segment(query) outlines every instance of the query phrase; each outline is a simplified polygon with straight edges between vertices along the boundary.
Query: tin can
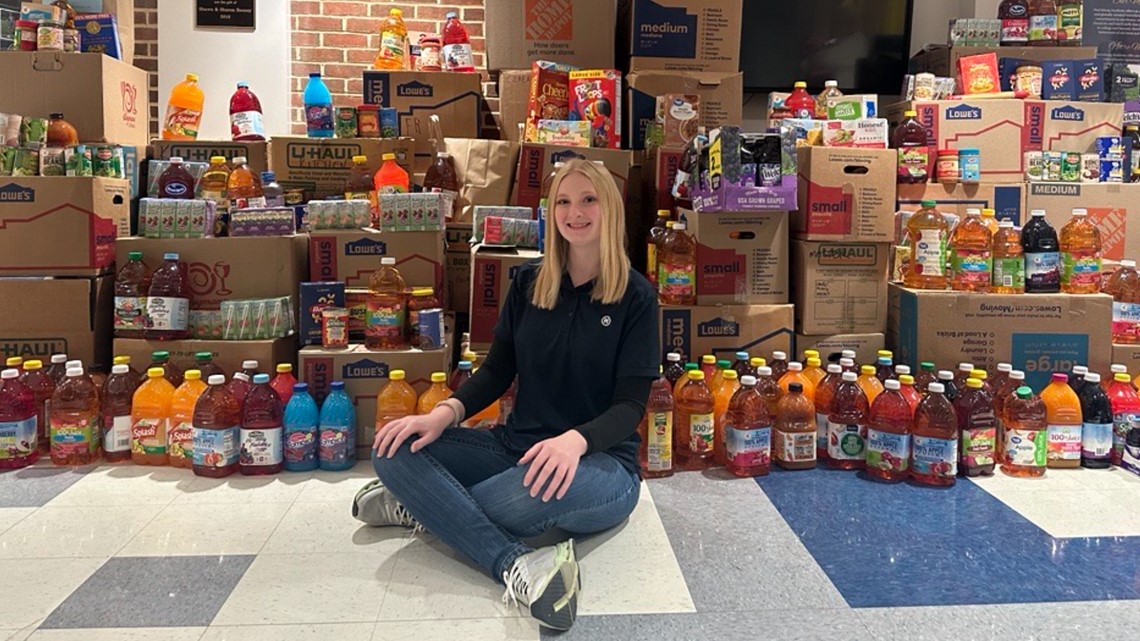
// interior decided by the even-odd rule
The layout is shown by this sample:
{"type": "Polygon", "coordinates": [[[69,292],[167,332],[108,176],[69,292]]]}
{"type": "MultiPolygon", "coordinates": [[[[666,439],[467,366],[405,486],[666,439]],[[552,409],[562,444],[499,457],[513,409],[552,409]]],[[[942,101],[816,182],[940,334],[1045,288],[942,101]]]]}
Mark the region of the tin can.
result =
{"type": "Polygon", "coordinates": [[[944,149],[938,151],[937,158],[937,176],[938,182],[946,184],[954,184],[959,182],[961,176],[959,151],[955,149],[944,149]]]}
{"type": "Polygon", "coordinates": [[[1062,162],[1062,182],[1079,182],[1081,178],[1082,157],[1080,153],[1074,152],[1064,152],[1062,162]]]}
{"type": "Polygon", "coordinates": [[[290,188],[284,190],[283,194],[284,204],[287,206],[294,206],[304,205],[306,200],[305,195],[305,190],[302,188],[290,188]]]}
{"type": "Polygon", "coordinates": [[[395,108],[379,108],[381,138],[392,138],[399,137],[400,133],[400,128],[398,112],[395,108]]]}
{"type": "Polygon", "coordinates": [[[15,26],[19,32],[19,47],[21,51],[34,51],[37,49],[38,35],[38,22],[30,20],[17,20],[15,26]]]}
{"type": "Polygon", "coordinates": [[[50,21],[40,22],[37,32],[37,49],[41,51],[64,51],[64,40],[63,25],[57,22],[50,21]]]}
{"type": "Polygon", "coordinates": [[[1100,181],[1100,156],[1095,153],[1086,153],[1081,155],[1081,183],[1095,183],[1100,181]]]}
{"type": "Polygon", "coordinates": [[[1058,182],[1062,180],[1062,166],[1063,160],[1061,152],[1045,151],[1043,155],[1044,170],[1043,174],[1045,182],[1058,182]]]}
{"type": "Polygon", "coordinates": [[[356,107],[357,115],[357,136],[364,138],[381,138],[381,131],[379,115],[379,106],[370,104],[363,104],[356,107]]]}
{"type": "Polygon", "coordinates": [[[412,345],[422,350],[441,349],[444,345],[444,314],[442,308],[432,308],[418,311],[418,344],[412,345]]]}
{"type": "Polygon", "coordinates": [[[337,138],[352,138],[357,136],[357,111],[355,107],[340,107],[336,109],[335,133],[337,138]]]}
{"type": "Polygon", "coordinates": [[[1039,151],[1028,151],[1024,153],[1024,159],[1025,177],[1028,182],[1039,182],[1045,180],[1044,157],[1043,152],[1039,151]]]}
{"type": "Polygon", "coordinates": [[[73,53],[81,51],[80,31],[74,28],[65,28],[63,32],[64,44],[64,51],[73,53]]]}
{"type": "Polygon", "coordinates": [[[914,93],[914,100],[933,100],[935,96],[935,82],[936,76],[931,73],[920,73],[915,76],[914,93]]]}
{"type": "Polygon", "coordinates": [[[959,150],[959,162],[961,170],[960,179],[962,183],[972,184],[980,182],[981,174],[981,167],[980,150],[976,148],[966,148],[959,150]]]}
{"type": "Polygon", "coordinates": [[[116,153],[116,146],[112,145],[98,145],[92,155],[92,167],[94,176],[98,177],[113,178],[123,178],[122,153],[121,147],[116,153]]]}
{"type": "Polygon", "coordinates": [[[1043,72],[1042,67],[1035,65],[1022,65],[1016,68],[1016,81],[1015,90],[1028,92],[1030,97],[1037,98],[1041,96],[1042,90],[1043,72]]]}
{"type": "Polygon", "coordinates": [[[326,349],[346,349],[349,344],[348,322],[349,314],[348,310],[344,308],[328,307],[321,311],[322,316],[321,325],[322,347],[326,349]]]}

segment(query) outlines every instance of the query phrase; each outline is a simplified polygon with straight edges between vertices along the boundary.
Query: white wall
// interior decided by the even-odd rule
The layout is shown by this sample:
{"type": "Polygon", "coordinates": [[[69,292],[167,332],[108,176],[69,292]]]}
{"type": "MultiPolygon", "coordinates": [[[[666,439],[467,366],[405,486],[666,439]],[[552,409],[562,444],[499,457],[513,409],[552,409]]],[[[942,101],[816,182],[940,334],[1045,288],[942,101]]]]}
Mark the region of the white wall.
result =
{"type": "Polygon", "coordinates": [[[194,2],[187,0],[158,0],[159,65],[158,70],[160,119],[164,116],[170,89],[191,72],[200,76],[199,83],[205,94],[205,107],[199,140],[229,140],[231,135],[229,121],[229,101],[239,81],[247,81],[261,102],[267,134],[288,134],[290,130],[290,3],[286,0],[264,0],[256,3],[256,30],[195,29],[194,2]]]}

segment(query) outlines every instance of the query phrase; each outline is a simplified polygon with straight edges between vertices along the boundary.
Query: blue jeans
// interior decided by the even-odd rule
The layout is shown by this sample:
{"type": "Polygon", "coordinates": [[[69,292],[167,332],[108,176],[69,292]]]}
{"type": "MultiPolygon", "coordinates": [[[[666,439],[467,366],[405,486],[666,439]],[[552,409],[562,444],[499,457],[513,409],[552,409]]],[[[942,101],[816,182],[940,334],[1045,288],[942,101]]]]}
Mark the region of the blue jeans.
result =
{"type": "Polygon", "coordinates": [[[503,445],[497,430],[449,428],[435,442],[414,455],[410,450],[411,438],[404,443],[393,458],[372,456],[377,476],[416,520],[427,530],[499,580],[519,556],[533,550],[519,539],[534,537],[556,527],[573,534],[593,534],[615,526],[627,518],[639,500],[640,480],[615,458],[603,452],[583,457],[566,496],[543,503],[540,495],[534,499],[522,482],[529,466],[517,465],[524,452],[514,452],[503,445]]]}

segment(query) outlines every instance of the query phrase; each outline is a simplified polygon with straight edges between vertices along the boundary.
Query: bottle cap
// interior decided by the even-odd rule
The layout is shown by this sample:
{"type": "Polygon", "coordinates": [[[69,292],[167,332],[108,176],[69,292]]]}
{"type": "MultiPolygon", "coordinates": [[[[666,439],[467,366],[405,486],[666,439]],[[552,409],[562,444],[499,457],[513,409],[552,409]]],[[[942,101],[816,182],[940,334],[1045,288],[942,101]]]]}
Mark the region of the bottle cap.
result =
{"type": "Polygon", "coordinates": [[[683,222],[678,222],[680,221],[674,223],[673,229],[676,231],[685,231],[687,228],[685,223],[683,222]]]}
{"type": "Polygon", "coordinates": [[[1016,389],[1016,393],[1019,398],[1024,400],[1032,397],[1032,390],[1026,386],[1022,386],[1016,389]]]}
{"type": "Polygon", "coordinates": [[[738,351],[735,355],[738,360],[741,360],[746,362],[749,361],[749,353],[742,351],[738,351]]]}
{"type": "Polygon", "coordinates": [[[274,171],[262,171],[261,174],[261,178],[263,183],[271,183],[276,181],[276,177],[274,171]]]}
{"type": "Polygon", "coordinates": [[[703,355],[700,361],[704,364],[715,364],[716,360],[715,356],[711,355],[703,355]]]}
{"type": "Polygon", "coordinates": [[[1037,209],[1031,211],[1031,216],[1034,217],[1044,217],[1046,213],[1045,210],[1037,209]]]}
{"type": "Polygon", "coordinates": [[[385,257],[381,259],[381,264],[384,265],[395,265],[396,262],[394,257],[385,257]]]}
{"type": "Polygon", "coordinates": [[[224,376],[220,374],[214,374],[209,377],[207,383],[212,386],[224,385],[226,381],[224,376]]]}
{"type": "Polygon", "coordinates": [[[1072,367],[1072,372],[1079,376],[1083,376],[1089,373],[1088,366],[1077,365],[1072,367]]]}
{"type": "Polygon", "coordinates": [[[904,385],[913,386],[915,382],[914,377],[908,374],[904,374],[899,376],[898,380],[900,385],[904,385]]]}
{"type": "Polygon", "coordinates": [[[780,351],[773,351],[773,360],[778,361],[787,360],[787,353],[780,351]]]}
{"type": "Polygon", "coordinates": [[[1095,372],[1091,372],[1085,375],[1084,380],[1089,383],[1097,384],[1101,382],[1101,376],[1095,372]]]}
{"type": "Polygon", "coordinates": [[[892,379],[888,379],[884,384],[885,389],[890,390],[900,390],[901,385],[899,380],[892,379]]]}
{"type": "Polygon", "coordinates": [[[389,375],[389,379],[392,381],[400,381],[405,380],[406,374],[404,370],[396,369],[398,370],[392,370],[389,375]]]}
{"type": "Polygon", "coordinates": [[[169,252],[164,254],[164,261],[176,261],[180,260],[180,254],[173,252],[169,252]]]}
{"type": "Polygon", "coordinates": [[[887,350],[883,349],[877,351],[877,357],[890,359],[893,358],[893,353],[891,350],[887,350]]]}
{"type": "Polygon", "coordinates": [[[794,84],[794,88],[805,88],[807,87],[807,83],[803,81],[796,81],[794,84]]]}
{"type": "Polygon", "coordinates": [[[114,365],[112,368],[112,375],[126,375],[129,371],[129,367],[126,365],[114,365]]]}
{"type": "Polygon", "coordinates": [[[966,385],[968,388],[975,389],[980,389],[984,386],[981,380],[976,378],[971,378],[967,380],[966,385]]]}
{"type": "Polygon", "coordinates": [[[184,377],[184,381],[193,381],[201,379],[201,371],[196,369],[192,369],[185,372],[184,377]]]}
{"type": "Polygon", "coordinates": [[[827,372],[830,374],[837,374],[842,372],[842,366],[836,363],[832,363],[827,365],[827,372]]]}
{"type": "Polygon", "coordinates": [[[293,389],[295,394],[302,394],[307,393],[308,389],[308,384],[304,382],[299,382],[294,384],[293,389]]]}
{"type": "Polygon", "coordinates": [[[19,371],[15,369],[4,369],[0,374],[0,378],[5,380],[14,379],[19,377],[19,371]]]}
{"type": "Polygon", "coordinates": [[[226,158],[223,156],[212,156],[210,159],[211,164],[222,164],[226,162],[226,158]]]}
{"type": "Polygon", "coordinates": [[[1114,375],[1114,380],[1118,382],[1130,383],[1131,381],[1129,374],[1125,373],[1119,373],[1119,372],[1114,375]]]}
{"type": "Polygon", "coordinates": [[[446,382],[447,378],[446,373],[442,372],[433,372],[431,375],[431,383],[442,383],[446,382]]]}
{"type": "Polygon", "coordinates": [[[343,391],[345,385],[343,381],[333,381],[330,385],[330,390],[335,391],[343,391]]]}
{"type": "Polygon", "coordinates": [[[812,357],[816,357],[816,358],[820,357],[820,351],[812,349],[807,349],[803,351],[805,360],[812,357]]]}
{"type": "Polygon", "coordinates": [[[945,391],[945,387],[942,383],[933,382],[928,385],[928,390],[930,393],[943,394],[945,391]]]}
{"type": "Polygon", "coordinates": [[[448,19],[457,18],[457,13],[454,11],[450,11],[445,14],[445,18],[448,19]]]}
{"type": "Polygon", "coordinates": [[[799,372],[803,370],[803,365],[798,362],[789,362],[788,365],[788,371],[799,372]]]}
{"type": "Polygon", "coordinates": [[[914,110],[905,110],[904,113],[904,117],[909,118],[914,118],[917,116],[917,112],[914,110]]]}
{"type": "Polygon", "coordinates": [[[197,352],[195,355],[195,359],[199,361],[203,361],[212,360],[212,353],[203,351],[204,352],[197,352]]]}
{"type": "Polygon", "coordinates": [[[937,374],[937,378],[941,380],[948,381],[953,380],[954,376],[953,373],[947,370],[940,370],[937,374]]]}
{"type": "Polygon", "coordinates": [[[1110,367],[1110,371],[1115,374],[1116,373],[1128,373],[1127,366],[1120,364],[1112,364],[1110,367]]]}
{"type": "Polygon", "coordinates": [[[1086,208],[1074,208],[1072,211],[1072,215],[1077,217],[1082,216],[1087,216],[1088,212],[1086,208]]]}
{"type": "Polygon", "coordinates": [[[390,10],[390,15],[398,17],[402,17],[402,10],[398,8],[394,8],[390,10]]]}
{"type": "Polygon", "coordinates": [[[817,357],[809,357],[807,360],[807,366],[812,367],[818,368],[822,366],[822,361],[817,357]]]}
{"type": "Polygon", "coordinates": [[[172,164],[181,164],[184,162],[182,157],[174,156],[169,159],[169,163],[172,164]]]}
{"type": "Polygon", "coordinates": [[[147,370],[147,374],[148,378],[160,378],[164,376],[164,369],[160,367],[152,367],[147,370]]]}
{"type": "Polygon", "coordinates": [[[701,381],[705,380],[705,375],[703,371],[698,370],[694,370],[689,372],[688,376],[691,381],[701,381]]]}
{"type": "Polygon", "coordinates": [[[233,376],[233,380],[240,380],[246,382],[250,382],[250,377],[243,372],[236,372],[233,376]]]}
{"type": "Polygon", "coordinates": [[[979,370],[975,369],[970,372],[968,378],[972,378],[984,381],[988,378],[988,373],[984,370],[979,370]]]}
{"type": "Polygon", "coordinates": [[[1136,264],[1135,260],[1127,259],[1122,259],[1119,264],[1123,267],[1135,268],[1136,264]]]}
{"type": "Polygon", "coordinates": [[[270,380],[268,374],[256,374],[253,378],[253,383],[258,385],[263,384],[268,384],[270,380]]]}
{"type": "Polygon", "coordinates": [[[1025,376],[1024,371],[1018,370],[1014,370],[1010,372],[1010,378],[1014,380],[1024,380],[1025,376]]]}
{"type": "Polygon", "coordinates": [[[291,373],[293,370],[293,366],[288,363],[282,363],[277,365],[275,369],[277,373],[291,373]]]}
{"type": "Polygon", "coordinates": [[[999,363],[997,366],[997,371],[1008,374],[1012,369],[1012,365],[1008,363],[999,363]]]}
{"type": "Polygon", "coordinates": [[[854,372],[844,372],[841,379],[845,382],[855,382],[858,377],[854,372]]]}
{"type": "Polygon", "coordinates": [[[671,352],[666,355],[666,361],[673,363],[679,363],[681,359],[681,355],[675,352],[671,352]]]}
{"type": "Polygon", "coordinates": [[[319,72],[310,72],[309,75],[310,79],[320,79],[321,77],[321,73],[319,72]]]}
{"type": "Polygon", "coordinates": [[[1063,383],[1067,383],[1069,377],[1063,373],[1057,372],[1052,375],[1051,378],[1052,382],[1063,383]]]}
{"type": "Polygon", "coordinates": [[[357,164],[362,164],[367,163],[367,156],[361,155],[353,156],[352,161],[357,164]]]}
{"type": "Polygon", "coordinates": [[[853,358],[841,358],[839,363],[841,367],[845,368],[850,367],[854,367],[855,364],[853,358]]]}
{"type": "Polygon", "coordinates": [[[966,216],[980,216],[982,212],[980,208],[966,208],[966,216]]]}
{"type": "Polygon", "coordinates": [[[1000,228],[1013,228],[1014,224],[1012,220],[1000,220],[998,224],[1000,228]]]}
{"type": "Polygon", "coordinates": [[[875,367],[870,365],[863,365],[860,369],[860,374],[865,375],[874,376],[876,372],[875,367]]]}
{"type": "Polygon", "coordinates": [[[200,77],[196,74],[192,73],[187,73],[186,76],[186,80],[189,81],[194,82],[198,82],[199,78],[200,77]]]}
{"type": "Polygon", "coordinates": [[[247,369],[256,370],[260,363],[256,360],[244,360],[242,363],[242,368],[247,369]]]}
{"type": "Polygon", "coordinates": [[[675,228],[676,223],[677,222],[670,220],[666,222],[666,228],[671,230],[675,228]]]}
{"type": "Polygon", "coordinates": [[[772,371],[770,367],[762,366],[757,369],[757,373],[758,377],[769,377],[772,375],[772,371]]]}
{"type": "Polygon", "coordinates": [[[828,88],[834,88],[838,87],[838,81],[834,80],[829,80],[825,81],[825,87],[828,88]]]}
{"type": "Polygon", "coordinates": [[[935,371],[935,365],[933,362],[925,361],[920,363],[920,369],[927,371],[935,371]]]}
{"type": "Polygon", "coordinates": [[[140,251],[132,251],[128,253],[128,259],[131,261],[140,261],[144,254],[140,251]]]}
{"type": "Polygon", "coordinates": [[[83,368],[78,367],[67,368],[66,373],[67,377],[71,378],[83,376],[84,372],[83,368]]]}
{"type": "Polygon", "coordinates": [[[717,360],[716,364],[718,368],[727,370],[727,369],[731,368],[731,362],[727,360],[717,360]]]}
{"type": "Polygon", "coordinates": [[[170,355],[168,351],[162,350],[160,351],[154,351],[152,354],[152,359],[156,361],[165,361],[169,359],[170,355]]]}
{"type": "Polygon", "coordinates": [[[722,375],[723,379],[728,380],[736,380],[738,377],[738,373],[734,370],[729,369],[724,371],[722,375]]]}
{"type": "Polygon", "coordinates": [[[23,357],[10,357],[6,359],[6,365],[9,367],[18,367],[23,364],[23,357]]]}
{"type": "Polygon", "coordinates": [[[744,375],[740,380],[742,385],[746,387],[751,387],[756,385],[757,381],[756,377],[751,375],[744,375]]]}
{"type": "Polygon", "coordinates": [[[248,82],[244,81],[240,81],[236,84],[238,88],[244,88],[248,89],[249,85],[248,82]]]}
{"type": "Polygon", "coordinates": [[[911,374],[911,370],[909,366],[905,365],[899,365],[895,367],[895,371],[897,375],[906,375],[911,374]]]}
{"type": "MultiPolygon", "coordinates": [[[[67,362],[68,359],[66,354],[53,354],[51,358],[51,364],[61,364],[67,362]]],[[[117,359],[122,357],[116,357],[117,359]]]]}
{"type": "Polygon", "coordinates": [[[382,154],[382,160],[386,162],[387,161],[395,161],[396,157],[397,156],[393,153],[386,153],[382,154]]]}
{"type": "Polygon", "coordinates": [[[841,358],[846,358],[855,359],[857,355],[854,350],[841,350],[841,358]]]}
{"type": "Polygon", "coordinates": [[[749,361],[750,365],[755,368],[761,367],[766,365],[767,363],[765,359],[760,357],[752,357],[749,361]]]}
{"type": "Polygon", "coordinates": [[[994,209],[988,208],[983,208],[981,214],[983,218],[996,218],[996,213],[994,209]]]}
{"type": "Polygon", "coordinates": [[[974,365],[966,362],[961,362],[958,367],[959,371],[968,372],[974,370],[974,365]]]}
{"type": "Polygon", "coordinates": [[[469,370],[473,369],[473,362],[464,360],[458,363],[458,370],[469,370]]]}
{"type": "Polygon", "coordinates": [[[691,362],[685,364],[684,369],[687,371],[685,372],[695,370],[699,368],[699,365],[696,363],[691,363],[691,362]]]}
{"type": "Polygon", "coordinates": [[[42,369],[43,363],[37,359],[33,359],[28,361],[24,362],[24,370],[35,370],[42,369]]]}
{"type": "Polygon", "coordinates": [[[78,368],[83,369],[83,364],[81,360],[70,360],[66,362],[65,368],[67,369],[78,368]]]}
{"type": "Polygon", "coordinates": [[[933,200],[923,200],[919,202],[921,207],[927,209],[932,209],[937,206],[937,202],[933,200]]]}
{"type": "Polygon", "coordinates": [[[802,384],[798,383],[789,383],[789,393],[803,393],[803,388],[802,384]]]}
{"type": "Polygon", "coordinates": [[[247,158],[244,156],[237,156],[233,158],[233,163],[236,165],[243,165],[247,163],[247,158]]]}

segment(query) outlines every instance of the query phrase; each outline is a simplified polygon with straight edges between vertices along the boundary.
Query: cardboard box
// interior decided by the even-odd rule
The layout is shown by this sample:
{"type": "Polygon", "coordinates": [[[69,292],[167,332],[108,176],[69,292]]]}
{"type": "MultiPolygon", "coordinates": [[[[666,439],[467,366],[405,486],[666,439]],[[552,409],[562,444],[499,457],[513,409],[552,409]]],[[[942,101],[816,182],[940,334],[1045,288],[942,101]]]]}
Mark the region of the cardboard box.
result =
{"type": "Polygon", "coordinates": [[[735,72],[740,68],[741,29],[743,4],[742,0],[622,0],[620,4],[619,54],[622,61],[628,59],[630,71],[665,70],[735,72]]]}
{"type": "Polygon", "coordinates": [[[180,239],[124,238],[117,243],[115,254],[119,265],[126,264],[129,251],[143,252],[143,261],[152,271],[162,264],[164,252],[177,252],[187,265],[192,296],[191,310],[220,310],[222,301],[290,296],[295,310],[299,307],[299,283],[305,279],[309,245],[305,236],[288,237],[249,237],[180,239]]]}
{"type": "Polygon", "coordinates": [[[639,238],[630,223],[642,223],[641,201],[640,156],[631,151],[605,149],[565,147],[535,143],[526,143],[521,146],[518,170],[511,201],[513,205],[537,208],[540,204],[543,181],[553,170],[556,162],[562,162],[577,158],[602,162],[625,197],[627,224],[627,235],[631,238],[639,238]]]}
{"type": "Polygon", "coordinates": [[[448,290],[445,308],[449,313],[468,314],[470,309],[471,295],[471,242],[472,232],[470,224],[454,223],[449,225],[446,231],[446,250],[445,267],[448,290]]]}
{"type": "Polygon", "coordinates": [[[292,336],[270,340],[236,341],[212,340],[192,340],[154,341],[142,339],[115,339],[113,354],[131,356],[133,366],[141,370],[151,363],[153,351],[165,350],[170,353],[172,362],[184,370],[193,368],[196,363],[195,354],[199,352],[210,352],[213,356],[213,361],[230,375],[241,370],[243,360],[257,360],[260,371],[272,375],[276,364],[285,363],[296,364],[297,347],[296,338],[292,336]]]}
{"type": "Polygon", "coordinates": [[[182,157],[183,161],[209,163],[212,156],[224,156],[229,163],[236,157],[243,156],[247,158],[247,166],[257,174],[270,170],[269,161],[269,141],[181,141],[153,140],[148,148],[147,159],[168,160],[172,157],[182,157]]]}
{"type": "Polygon", "coordinates": [[[819,336],[796,333],[795,354],[801,354],[808,349],[814,349],[820,352],[821,358],[825,365],[830,362],[838,362],[842,351],[848,350],[856,351],[856,363],[870,363],[875,361],[878,350],[884,349],[885,337],[884,333],[852,334],[842,334],[819,336]]]}
{"type": "Polygon", "coordinates": [[[796,311],[796,331],[802,334],[873,333],[885,331],[887,318],[887,276],[890,252],[890,245],[886,243],[858,243],[816,242],[796,240],[792,242],[792,265],[794,302],[796,311]]]}
{"type": "Polygon", "coordinates": [[[519,267],[530,261],[542,257],[537,251],[522,249],[492,248],[476,244],[471,250],[470,321],[470,334],[471,348],[477,351],[485,351],[489,349],[494,337],[494,329],[499,317],[500,312],[519,267]]]}
{"type": "Polygon", "coordinates": [[[617,20],[616,0],[489,0],[485,0],[485,36],[488,70],[515,69],[529,68],[532,61],[545,60],[586,68],[615,68],[614,44],[617,20]]]}
{"type": "Polygon", "coordinates": [[[101,54],[64,53],[51,51],[35,52],[8,51],[0,59],[0,112],[47,118],[53,112],[61,112],[76,129],[82,141],[114,143],[145,147],[149,140],[149,98],[147,72],[129,64],[101,54]]]}
{"type": "Polygon", "coordinates": [[[723,359],[734,360],[737,351],[768,355],[773,351],[792,352],[793,338],[793,305],[719,305],[689,307],[661,306],[659,314],[661,325],[662,363],[669,352],[680,352],[683,362],[695,362],[700,356],[711,354],[723,359]]]}
{"type": "Polygon", "coordinates": [[[345,283],[347,287],[368,287],[370,277],[380,266],[381,257],[394,257],[402,276],[409,287],[430,286],[435,288],[438,295],[445,290],[444,267],[445,261],[444,234],[440,232],[383,232],[373,229],[313,232],[309,239],[309,281],[337,281],[345,283]]]}
{"type": "Polygon", "coordinates": [[[499,113],[498,121],[502,139],[517,142],[521,141],[520,125],[525,124],[528,114],[528,106],[531,77],[531,70],[504,70],[500,72],[498,81],[499,113]]]}
{"type": "Polygon", "coordinates": [[[75,177],[0,177],[0,276],[95,276],[112,271],[115,258],[115,238],[130,234],[130,184],[127,180],[75,177]]]}
{"type": "Polygon", "coordinates": [[[109,275],[97,278],[0,279],[0,301],[5,301],[5,313],[0,315],[0,358],[19,356],[27,360],[38,358],[48,365],[53,354],[64,353],[98,371],[109,371],[111,366],[110,348],[113,328],[112,316],[114,301],[114,277],[109,275]]]}
{"type": "Polygon", "coordinates": [[[1140,185],[1104,183],[1087,184],[1069,183],[1029,183],[1026,210],[1043,209],[1046,213],[1046,220],[1059,231],[1070,220],[1073,208],[1084,208],[1088,210],[1090,220],[1096,224],[1101,233],[1102,257],[1114,260],[1128,258],[1135,259],[1140,253],[1140,185]]]}
{"type": "Polygon", "coordinates": [[[646,193],[644,199],[646,206],[655,210],[673,210],[676,205],[672,192],[684,150],[676,149],[657,148],[646,156],[642,164],[644,168],[643,175],[646,193]]]}
{"type": "Polygon", "coordinates": [[[686,210],[683,215],[687,221],[689,232],[697,242],[696,288],[698,305],[737,304],[785,304],[789,302],[788,265],[789,224],[787,212],[740,212],[696,213],[686,210]]]}
{"type": "Polygon", "coordinates": [[[943,291],[916,291],[890,284],[887,345],[894,350],[895,362],[908,364],[914,371],[920,361],[932,361],[944,369],[961,362],[971,362],[992,372],[998,362],[1007,362],[1026,373],[1026,384],[1040,391],[1054,372],[1068,373],[1074,365],[1087,365],[1091,371],[1102,372],[1110,369],[1112,300],[1108,295],[1004,295],[943,291]]]}
{"type": "Polygon", "coordinates": [[[897,176],[897,150],[805,147],[798,150],[798,194],[799,210],[792,213],[793,233],[799,239],[877,242],[891,241],[897,176]]]}
{"type": "MultiPolygon", "coordinates": [[[[1135,372],[1140,371],[1140,345],[1130,344],[1113,344],[1112,349],[1112,364],[1122,364],[1127,367],[1130,374],[1135,372]]],[[[1110,373],[1110,370],[1106,370],[1102,375],[1102,380],[1106,373],[1110,373]]]]}
{"type": "MultiPolygon", "coordinates": [[[[965,46],[927,45],[924,49],[913,56],[910,62],[910,72],[915,73],[927,72],[944,77],[955,77],[958,66],[958,60],[962,57],[990,53],[996,51],[991,47],[965,46]]],[[[1026,46],[1022,47],[1002,46],[998,51],[999,58],[1011,58],[1042,62],[1049,60],[1069,60],[1095,58],[1097,54],[1097,47],[1054,47],[1026,46]]]]}
{"type": "MultiPolygon", "coordinates": [[[[993,208],[998,220],[1011,220],[1016,225],[1020,225],[1023,218],[1027,218],[1025,204],[1026,184],[995,185],[987,184],[966,185],[962,184],[948,185],[936,183],[897,186],[897,211],[918,211],[922,200],[933,200],[937,202],[939,211],[964,217],[967,208],[993,208]]],[[[901,230],[897,229],[893,240],[902,240],[901,230]]]]}
{"type": "Polygon", "coordinates": [[[300,188],[305,190],[307,199],[322,199],[332,196],[343,196],[345,183],[350,175],[353,156],[363,155],[367,157],[371,173],[378,171],[382,163],[382,154],[394,152],[401,167],[412,174],[415,149],[415,141],[407,136],[396,139],[351,139],[292,137],[275,137],[269,148],[269,170],[274,171],[278,182],[285,188],[300,188]]]}
{"type": "Polygon", "coordinates": [[[955,148],[978,148],[981,156],[981,178],[983,183],[1013,183],[1022,181],[1024,176],[1023,151],[1042,150],[1045,133],[1045,119],[1046,105],[1045,101],[1006,99],[966,99],[953,101],[906,102],[889,106],[886,115],[893,128],[902,120],[904,110],[915,109],[918,119],[928,131],[930,142],[936,149],[955,148]]]}
{"type": "Polygon", "coordinates": [[[687,94],[700,96],[699,123],[709,130],[722,125],[739,125],[743,119],[743,73],[729,72],[697,73],[692,72],[645,71],[630,74],[627,78],[626,127],[625,136],[630,142],[630,149],[645,149],[645,127],[655,121],[656,97],[667,94],[687,94]]]}
{"type": "MultiPolygon", "coordinates": [[[[1050,151],[1064,151],[1086,153],[1097,153],[1096,138],[1106,136],[1120,136],[1123,118],[1123,103],[1074,103],[1055,101],[1045,101],[1045,124],[1044,149],[1050,151]]],[[[985,157],[983,156],[983,171],[985,168],[985,157]]]]}

